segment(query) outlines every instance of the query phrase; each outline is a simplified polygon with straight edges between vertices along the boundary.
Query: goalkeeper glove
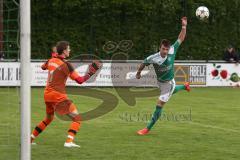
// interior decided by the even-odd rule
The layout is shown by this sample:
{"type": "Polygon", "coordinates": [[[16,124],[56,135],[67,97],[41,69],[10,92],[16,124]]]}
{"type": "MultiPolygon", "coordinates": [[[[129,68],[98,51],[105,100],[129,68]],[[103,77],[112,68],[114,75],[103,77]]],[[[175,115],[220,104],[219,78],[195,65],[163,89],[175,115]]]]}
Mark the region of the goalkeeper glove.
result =
{"type": "Polygon", "coordinates": [[[98,61],[97,62],[96,60],[92,62],[89,66],[88,70],[88,74],[91,76],[96,73],[99,68],[101,68],[102,64],[98,61]]]}

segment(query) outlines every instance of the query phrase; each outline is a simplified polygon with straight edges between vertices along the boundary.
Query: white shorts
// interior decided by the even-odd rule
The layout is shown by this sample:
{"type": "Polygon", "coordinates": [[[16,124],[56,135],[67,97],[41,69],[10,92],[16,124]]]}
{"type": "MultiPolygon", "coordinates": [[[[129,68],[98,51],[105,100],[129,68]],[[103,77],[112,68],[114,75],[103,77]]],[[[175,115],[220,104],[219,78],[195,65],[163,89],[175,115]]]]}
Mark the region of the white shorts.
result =
{"type": "Polygon", "coordinates": [[[162,102],[167,102],[170,98],[172,95],[176,85],[175,82],[175,81],[173,78],[171,81],[167,82],[158,82],[159,90],[160,88],[160,93],[159,100],[164,101],[162,102]]]}

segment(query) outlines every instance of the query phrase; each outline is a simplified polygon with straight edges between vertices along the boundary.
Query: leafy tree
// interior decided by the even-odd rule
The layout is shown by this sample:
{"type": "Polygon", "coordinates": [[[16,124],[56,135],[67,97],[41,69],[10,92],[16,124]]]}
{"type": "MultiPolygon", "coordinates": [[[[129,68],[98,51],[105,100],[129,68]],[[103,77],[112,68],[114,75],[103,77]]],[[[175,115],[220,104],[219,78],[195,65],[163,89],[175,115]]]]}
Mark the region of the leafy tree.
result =
{"type": "Polygon", "coordinates": [[[102,48],[105,43],[109,41],[113,41],[118,42],[125,39],[133,41],[134,47],[128,53],[130,59],[142,59],[148,55],[156,51],[162,38],[167,38],[174,42],[181,28],[180,22],[180,18],[185,15],[188,17],[189,23],[187,33],[187,38],[177,55],[177,59],[221,59],[223,50],[229,43],[233,43],[236,47],[240,47],[240,17],[238,12],[239,4],[238,0],[219,1],[217,0],[182,0],[178,1],[174,0],[63,0],[32,0],[32,58],[48,58],[51,46],[56,42],[60,40],[66,40],[70,41],[72,48],[72,55],[78,55],[84,53],[96,54],[97,51],[103,59],[108,59],[112,56],[104,52],[102,48]],[[195,17],[195,10],[199,5],[204,5],[208,7],[210,11],[210,16],[208,22],[202,22],[195,17]]]}

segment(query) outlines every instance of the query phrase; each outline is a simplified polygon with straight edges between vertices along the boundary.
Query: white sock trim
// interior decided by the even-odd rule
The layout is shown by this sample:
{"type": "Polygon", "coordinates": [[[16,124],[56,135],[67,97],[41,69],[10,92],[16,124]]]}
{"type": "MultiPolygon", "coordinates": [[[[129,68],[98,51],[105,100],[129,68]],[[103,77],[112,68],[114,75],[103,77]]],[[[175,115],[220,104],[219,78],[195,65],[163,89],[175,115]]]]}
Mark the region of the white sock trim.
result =
{"type": "Polygon", "coordinates": [[[73,140],[75,138],[73,136],[69,135],[67,137],[73,140]]]}
{"type": "Polygon", "coordinates": [[[34,140],[36,137],[32,134],[31,135],[31,136],[34,140]]]}

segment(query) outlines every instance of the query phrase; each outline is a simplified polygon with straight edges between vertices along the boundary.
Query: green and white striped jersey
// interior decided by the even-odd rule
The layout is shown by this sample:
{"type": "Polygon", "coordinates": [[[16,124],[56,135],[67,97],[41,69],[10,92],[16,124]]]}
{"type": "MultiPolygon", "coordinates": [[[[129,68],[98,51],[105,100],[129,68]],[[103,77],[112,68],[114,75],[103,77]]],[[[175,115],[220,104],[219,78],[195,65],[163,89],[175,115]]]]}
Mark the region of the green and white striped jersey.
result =
{"type": "Polygon", "coordinates": [[[153,54],[146,58],[143,63],[147,66],[151,64],[153,64],[155,70],[156,76],[157,74],[157,79],[159,82],[163,82],[172,80],[174,77],[174,63],[177,50],[181,43],[180,39],[179,41],[178,39],[170,48],[168,54],[165,58],[161,57],[160,52],[153,54]]]}

